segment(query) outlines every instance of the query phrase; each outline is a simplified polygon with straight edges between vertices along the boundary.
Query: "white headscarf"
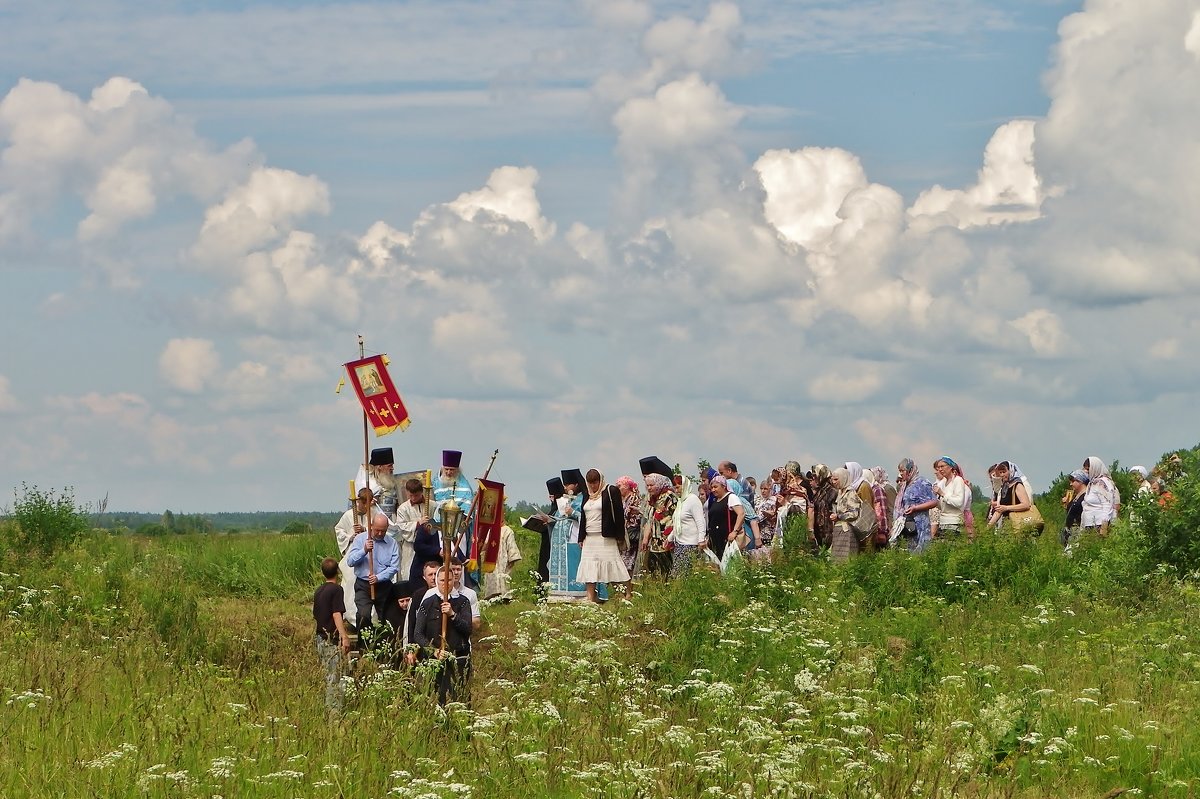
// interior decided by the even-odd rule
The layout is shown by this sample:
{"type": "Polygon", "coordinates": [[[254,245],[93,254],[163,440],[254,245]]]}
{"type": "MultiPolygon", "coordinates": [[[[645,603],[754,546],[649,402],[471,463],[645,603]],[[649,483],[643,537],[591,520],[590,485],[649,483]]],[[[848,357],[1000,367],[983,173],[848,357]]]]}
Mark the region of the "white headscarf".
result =
{"type": "Polygon", "coordinates": [[[1093,456],[1088,456],[1088,474],[1091,481],[1094,481],[1102,477],[1110,477],[1109,472],[1105,463],[1097,457],[1093,456]]]}
{"type": "Polygon", "coordinates": [[[845,462],[844,467],[848,473],[849,481],[849,488],[856,491],[865,479],[863,467],[857,462],[845,462]]]}
{"type": "Polygon", "coordinates": [[[834,470],[831,475],[831,480],[834,481],[840,491],[851,490],[850,483],[850,473],[845,467],[834,470]]]}

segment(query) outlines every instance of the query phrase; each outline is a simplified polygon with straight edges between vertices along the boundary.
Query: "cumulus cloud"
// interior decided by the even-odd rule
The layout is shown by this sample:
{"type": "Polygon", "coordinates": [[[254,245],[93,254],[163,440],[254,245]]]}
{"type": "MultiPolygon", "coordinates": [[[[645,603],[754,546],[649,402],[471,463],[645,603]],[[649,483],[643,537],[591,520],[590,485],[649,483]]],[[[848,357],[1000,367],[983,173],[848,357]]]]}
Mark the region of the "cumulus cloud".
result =
{"type": "MultiPolygon", "coordinates": [[[[1197,389],[1177,360],[1200,344],[1200,329],[1189,322],[1199,279],[1196,111],[1185,87],[1198,84],[1195,10],[1176,0],[1132,10],[1115,0],[1093,0],[1065,22],[1047,85],[1051,107],[1045,118],[999,124],[973,181],[916,191],[913,202],[869,174],[858,155],[843,148],[795,145],[749,153],[741,135],[747,114],[717,82],[737,66],[746,29],[737,6],[718,2],[697,16],[654,20],[647,4],[629,1],[587,8],[634,51],[635,61],[596,80],[592,94],[613,135],[615,166],[609,185],[582,189],[615,197],[610,221],[582,223],[557,213],[549,199],[562,190],[535,159],[497,166],[484,181],[454,186],[408,219],[379,219],[359,233],[329,236],[304,228],[334,208],[324,179],[265,164],[251,146],[243,163],[197,137],[166,102],[119,78],[83,98],[50,84],[21,83],[0,103],[0,236],[29,236],[43,208],[72,196],[82,204],[77,239],[91,248],[111,245],[178,196],[196,201],[182,245],[193,305],[174,290],[168,304],[182,307],[158,365],[173,407],[214,408],[240,437],[236,453],[190,438],[208,467],[258,468],[271,435],[306,444],[291,414],[322,431],[356,423],[354,404],[324,394],[357,331],[391,354],[401,388],[414,387],[414,412],[464,435],[523,450],[513,461],[529,471],[545,469],[544,453],[525,447],[531,436],[588,459],[620,459],[652,440],[670,460],[725,455],[722,447],[747,447],[747,458],[844,460],[851,449],[862,461],[912,456],[926,462],[952,445],[983,463],[1011,444],[1011,418],[1027,419],[1031,453],[1046,461],[1084,434],[1070,431],[1055,439],[1063,399],[1112,422],[1116,402],[1146,401],[1170,408],[1162,387],[1191,398],[1197,389]],[[1099,330],[1113,362],[1132,364],[1128,374],[1100,381],[1087,347],[1099,330]],[[273,413],[280,386],[312,389],[312,397],[273,413]],[[618,431],[598,445],[590,426],[618,431]],[[1011,402],[977,402],[975,396],[1021,398],[1011,402]],[[962,430],[981,430],[979,439],[963,443],[962,430]]],[[[178,422],[148,395],[90,394],[82,406],[89,416],[178,434],[178,422]]],[[[0,408],[25,413],[0,382],[0,408]]],[[[153,464],[156,450],[146,443],[139,457],[153,464]]],[[[330,471],[349,457],[331,451],[330,471]]]]}
{"type": "Polygon", "coordinates": [[[984,163],[975,185],[965,190],[949,190],[937,185],[923,192],[908,210],[910,225],[918,231],[942,225],[949,225],[961,229],[1012,222],[1027,222],[1039,219],[1043,190],[1034,163],[1035,120],[1015,120],[999,127],[984,150],[984,163]]]}
{"type": "Polygon", "coordinates": [[[11,384],[9,378],[0,374],[0,413],[14,411],[19,408],[19,404],[16,398],[11,391],[11,384]]]}
{"type": "Polygon", "coordinates": [[[49,210],[63,192],[77,197],[88,212],[78,223],[78,237],[83,240],[109,239],[131,221],[149,217],[163,200],[181,195],[205,202],[236,181],[257,156],[251,143],[243,141],[221,151],[195,133],[193,125],[164,100],[150,95],[143,86],[125,77],[113,77],[95,89],[87,100],[52,83],[21,79],[0,102],[0,208],[15,212],[0,214],[0,242],[33,234],[29,224],[37,214],[49,210]]]}
{"type": "Polygon", "coordinates": [[[159,359],[159,370],[162,377],[171,387],[184,392],[193,394],[202,391],[220,369],[220,359],[212,340],[196,338],[181,338],[168,341],[159,359]]]}
{"type": "Polygon", "coordinates": [[[812,379],[808,385],[808,396],[815,401],[825,403],[834,403],[861,402],[875,394],[883,386],[883,379],[875,366],[863,364],[856,369],[824,374],[812,379]]]}
{"type": "Polygon", "coordinates": [[[228,261],[274,242],[290,231],[297,221],[311,214],[327,214],[330,209],[328,186],[315,176],[303,176],[286,169],[262,167],[255,170],[244,183],[232,189],[222,201],[207,210],[195,249],[196,256],[201,260],[228,266],[228,261]]]}
{"type": "Polygon", "coordinates": [[[540,242],[554,235],[555,227],[543,217],[535,189],[539,177],[536,168],[505,166],[493,171],[483,189],[464,193],[448,204],[449,208],[461,215],[464,220],[475,221],[503,233],[512,222],[524,223],[540,242]]]}

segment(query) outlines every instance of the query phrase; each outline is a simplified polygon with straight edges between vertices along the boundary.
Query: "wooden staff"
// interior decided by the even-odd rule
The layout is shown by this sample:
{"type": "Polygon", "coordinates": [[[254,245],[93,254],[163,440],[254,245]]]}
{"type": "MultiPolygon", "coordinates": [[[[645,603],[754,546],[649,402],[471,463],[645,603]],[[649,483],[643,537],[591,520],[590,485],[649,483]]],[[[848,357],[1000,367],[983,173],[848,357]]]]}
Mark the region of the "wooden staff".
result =
{"type": "MultiPolygon", "coordinates": [[[[371,475],[369,459],[369,440],[368,436],[369,420],[366,411],[363,410],[363,421],[364,471],[366,478],[366,487],[370,490],[371,475]]],[[[372,548],[367,554],[368,560],[369,578],[375,576],[373,549],[373,543],[372,548]]],[[[365,526],[368,537],[372,537],[371,526],[372,522],[371,513],[371,506],[369,505],[365,517],[366,522],[365,526]]],[[[363,335],[357,335],[360,359],[365,358],[365,347],[363,335]]],[[[369,597],[373,603],[376,597],[375,582],[369,581],[369,597]]]]}

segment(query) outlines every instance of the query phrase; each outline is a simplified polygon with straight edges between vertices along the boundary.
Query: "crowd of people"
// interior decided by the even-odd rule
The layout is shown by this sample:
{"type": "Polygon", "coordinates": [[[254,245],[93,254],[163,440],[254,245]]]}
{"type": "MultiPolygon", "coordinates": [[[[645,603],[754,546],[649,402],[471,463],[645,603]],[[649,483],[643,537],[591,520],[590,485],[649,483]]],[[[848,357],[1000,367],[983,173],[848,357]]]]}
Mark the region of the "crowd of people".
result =
{"type": "MultiPolygon", "coordinates": [[[[895,546],[919,555],[936,539],[975,539],[977,526],[972,503],[976,492],[956,460],[945,455],[933,461],[930,480],[910,457],[898,461],[894,482],[882,466],[867,468],[851,460],[833,468],[821,463],[806,469],[793,460],[757,478],[743,475],[734,462],[701,463],[695,475],[682,474],[655,455],[639,460],[641,480],[625,475],[610,483],[598,469],[566,469],[547,481],[548,504],[521,523],[541,536],[536,574],[550,600],[607,601],[611,592],[628,598],[634,578],[675,578],[707,563],[722,569],[732,558],[765,559],[784,546],[785,540],[840,561],[895,546]]],[[[354,637],[384,642],[399,668],[426,663],[436,678],[440,702],[464,698],[470,673],[471,636],[481,623],[479,592],[486,598],[506,596],[513,567],[522,557],[511,528],[503,526],[494,563],[474,574],[464,568],[470,554],[470,518],[463,530],[443,531],[442,509],[451,501],[470,508],[476,491],[460,472],[461,451],[444,451],[442,466],[428,484],[411,476],[395,475],[391,449],[376,449],[356,484],[356,500],[334,528],[340,559],[328,558],[321,567],[326,579],[313,599],[317,648],[327,673],[327,704],[339,707],[343,659],[354,637]]],[[[1061,500],[1067,515],[1060,542],[1065,546],[1088,532],[1105,536],[1121,505],[1121,496],[1103,459],[1088,456],[1070,476],[1070,487],[1061,500]]],[[[986,526],[1041,531],[1044,524],[1028,480],[1016,464],[1005,459],[988,468],[986,526]]],[[[1130,471],[1140,493],[1169,497],[1163,477],[1136,465],[1130,471]]]]}

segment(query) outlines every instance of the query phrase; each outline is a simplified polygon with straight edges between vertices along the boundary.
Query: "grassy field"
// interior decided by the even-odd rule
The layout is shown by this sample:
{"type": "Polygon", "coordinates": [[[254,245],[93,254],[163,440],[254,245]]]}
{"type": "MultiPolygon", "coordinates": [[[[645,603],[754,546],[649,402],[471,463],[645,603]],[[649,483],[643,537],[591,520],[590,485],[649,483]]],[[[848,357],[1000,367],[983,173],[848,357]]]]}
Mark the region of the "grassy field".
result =
{"type": "MultiPolygon", "coordinates": [[[[1200,577],[1145,571],[1132,534],[1120,526],[1107,542],[1089,542],[1066,558],[1053,540],[986,535],[974,544],[938,544],[920,559],[893,552],[837,566],[799,554],[722,577],[705,573],[670,585],[644,584],[632,600],[593,607],[533,604],[531,591],[512,604],[489,607],[476,656],[472,706],[440,710],[418,678],[363,665],[355,675],[345,716],[330,720],[323,706],[322,675],[312,649],[310,606],[319,558],[332,548],[332,536],[178,536],[152,539],[92,533],[55,555],[24,561],[9,552],[0,575],[0,797],[484,797],[919,796],[1008,797],[1197,796],[1200,786],[1200,577]]],[[[521,539],[529,563],[537,545],[521,539]]]]}

